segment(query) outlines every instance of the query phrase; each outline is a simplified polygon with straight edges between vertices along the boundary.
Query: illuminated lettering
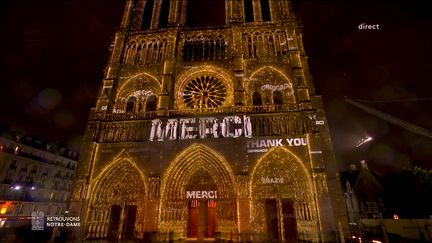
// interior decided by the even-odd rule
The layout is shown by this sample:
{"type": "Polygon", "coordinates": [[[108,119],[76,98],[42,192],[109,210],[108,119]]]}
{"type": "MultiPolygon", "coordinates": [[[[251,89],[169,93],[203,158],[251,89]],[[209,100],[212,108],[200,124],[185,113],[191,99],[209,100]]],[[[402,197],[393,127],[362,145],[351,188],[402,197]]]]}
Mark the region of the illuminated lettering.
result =
{"type": "Polygon", "coordinates": [[[186,191],[186,198],[189,199],[217,199],[217,191],[186,191]]]}
{"type": "MultiPolygon", "coordinates": [[[[277,139],[257,140],[251,140],[247,141],[247,148],[268,148],[282,146],[306,146],[307,142],[306,138],[286,138],[285,140],[283,139],[277,139]]],[[[254,152],[258,151],[252,150],[250,151],[254,152]]]]}
{"type": "Polygon", "coordinates": [[[287,137],[286,141],[288,142],[289,146],[306,146],[307,144],[306,139],[304,138],[292,138],[288,139],[287,137]]]}
{"type": "Polygon", "coordinates": [[[247,141],[247,147],[250,148],[259,148],[259,140],[255,140],[251,141],[247,141]]]}
{"type": "Polygon", "coordinates": [[[212,136],[217,138],[217,129],[218,125],[217,120],[216,118],[200,118],[199,121],[199,132],[200,138],[212,137],[212,136]],[[216,128],[215,126],[216,123],[216,128]],[[216,129],[216,134],[215,132],[216,129]]]}
{"type": "Polygon", "coordinates": [[[165,134],[164,136],[170,140],[176,140],[177,138],[177,119],[169,119],[167,122],[165,129],[165,134]]]}
{"type": "Polygon", "coordinates": [[[195,191],[187,191],[186,194],[186,198],[195,198],[195,191]]]}
{"type": "Polygon", "coordinates": [[[316,123],[314,124],[319,125],[323,125],[326,123],[322,120],[319,120],[314,122],[316,123]]]}
{"type": "Polygon", "coordinates": [[[266,184],[282,184],[284,183],[284,179],[282,178],[274,178],[262,177],[261,178],[260,177],[261,183],[266,184]]]}
{"type": "Polygon", "coordinates": [[[266,84],[261,86],[262,91],[269,90],[273,91],[284,90],[290,88],[288,89],[292,89],[292,84],[290,83],[285,83],[280,85],[276,85],[266,84]]]}
{"type": "Polygon", "coordinates": [[[244,133],[245,137],[251,138],[252,136],[252,125],[249,117],[245,116],[244,117],[244,133]]]}
{"type": "Polygon", "coordinates": [[[203,118],[192,118],[170,119],[163,121],[159,119],[152,120],[152,123],[149,140],[152,141],[176,140],[178,139],[182,140],[200,138],[221,138],[219,137],[228,138],[237,138],[243,136],[250,138],[252,135],[252,126],[250,118],[246,116],[229,116],[222,118],[207,117],[203,118]]]}
{"type": "Polygon", "coordinates": [[[278,140],[275,140],[275,146],[283,146],[282,141],[284,140],[280,139],[276,139],[278,140]]]}
{"type": "Polygon", "coordinates": [[[163,139],[163,135],[164,133],[162,127],[162,121],[160,119],[156,119],[152,121],[152,126],[150,135],[150,139],[148,140],[153,141],[155,139],[159,140],[157,141],[162,141],[163,139]]]}
{"type": "Polygon", "coordinates": [[[198,129],[198,128],[196,125],[196,120],[192,118],[188,118],[184,119],[180,119],[180,124],[181,128],[180,139],[182,140],[189,139],[193,139],[197,137],[198,129]]]}
{"type": "Polygon", "coordinates": [[[292,139],[286,139],[287,143],[288,141],[289,146],[292,146],[292,140],[294,139],[290,138],[292,139]]]}

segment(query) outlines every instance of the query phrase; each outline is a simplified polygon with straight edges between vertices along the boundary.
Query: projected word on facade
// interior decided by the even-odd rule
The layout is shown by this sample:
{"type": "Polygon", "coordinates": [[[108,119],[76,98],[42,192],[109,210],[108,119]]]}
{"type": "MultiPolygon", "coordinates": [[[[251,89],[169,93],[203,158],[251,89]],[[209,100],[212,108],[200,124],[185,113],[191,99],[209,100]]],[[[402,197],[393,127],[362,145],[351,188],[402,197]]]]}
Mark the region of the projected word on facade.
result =
{"type": "Polygon", "coordinates": [[[186,198],[189,199],[217,199],[217,191],[186,191],[186,198]]]}
{"type": "Polygon", "coordinates": [[[282,184],[284,183],[284,179],[282,178],[275,178],[261,177],[260,179],[262,184],[282,184]]]}
{"type": "Polygon", "coordinates": [[[281,146],[306,146],[307,144],[307,139],[305,138],[287,138],[283,139],[268,139],[258,140],[260,139],[247,141],[247,148],[267,148],[281,146]]]}
{"type": "Polygon", "coordinates": [[[285,84],[274,85],[270,84],[266,84],[261,86],[262,91],[269,90],[274,91],[272,92],[277,91],[284,90],[290,88],[290,89],[292,88],[292,84],[290,83],[283,83],[285,84]]]}
{"type": "Polygon", "coordinates": [[[194,118],[169,119],[165,120],[157,119],[153,120],[149,140],[152,141],[176,140],[178,139],[183,140],[201,138],[235,138],[243,136],[248,138],[252,137],[252,127],[250,119],[248,116],[226,116],[228,117],[217,118],[213,117],[194,118]]]}

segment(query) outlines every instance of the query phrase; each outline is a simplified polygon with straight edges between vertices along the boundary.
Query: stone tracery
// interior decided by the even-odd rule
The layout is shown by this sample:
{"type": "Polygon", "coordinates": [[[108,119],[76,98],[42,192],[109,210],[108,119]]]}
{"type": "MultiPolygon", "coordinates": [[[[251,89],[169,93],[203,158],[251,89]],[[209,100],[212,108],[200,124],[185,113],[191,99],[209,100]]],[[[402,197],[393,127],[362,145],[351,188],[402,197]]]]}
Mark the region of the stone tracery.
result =
{"type": "MultiPolygon", "coordinates": [[[[318,226],[316,207],[313,196],[313,185],[310,173],[300,160],[287,149],[279,147],[269,152],[258,161],[251,175],[250,194],[252,195],[251,202],[251,210],[252,214],[251,221],[255,233],[262,233],[270,231],[266,228],[265,219],[265,199],[276,199],[280,208],[280,199],[288,199],[293,201],[294,212],[299,236],[304,240],[313,240],[317,239],[316,231],[318,226]],[[282,179],[283,183],[279,184],[263,183],[262,179],[267,177],[282,179]]],[[[277,213],[282,213],[280,209],[277,213]]],[[[281,227],[280,231],[283,231],[283,227],[281,227]]]]}
{"type": "Polygon", "coordinates": [[[216,152],[204,145],[198,144],[194,144],[189,147],[179,154],[176,158],[166,170],[161,189],[161,214],[159,220],[159,232],[166,232],[173,231],[178,239],[186,236],[188,202],[185,197],[186,189],[191,179],[196,178],[194,175],[201,171],[211,176],[210,180],[214,183],[218,191],[217,206],[218,229],[222,234],[226,236],[231,232],[237,232],[236,226],[235,181],[232,170],[223,157],[216,152]],[[167,209],[176,209],[174,210],[165,210],[167,209]]]}
{"type": "Polygon", "coordinates": [[[248,93],[250,94],[248,98],[250,106],[257,102],[253,95],[258,96],[262,99],[260,103],[263,105],[268,105],[272,104],[277,105],[295,103],[294,92],[292,82],[288,79],[284,73],[273,67],[269,66],[265,66],[252,72],[248,80],[246,85],[248,93]],[[280,94],[280,104],[276,102],[276,94],[280,94]]]}
{"type": "Polygon", "coordinates": [[[119,89],[117,95],[115,107],[113,113],[137,112],[152,111],[156,111],[157,101],[157,97],[160,92],[161,88],[160,84],[157,79],[147,74],[141,74],[126,81],[119,89]]]}
{"type": "Polygon", "coordinates": [[[209,34],[198,33],[185,36],[185,40],[183,48],[183,61],[191,61],[214,60],[222,60],[227,58],[227,50],[228,42],[226,42],[226,38],[224,37],[223,33],[217,33],[209,34]]]}
{"type": "Polygon", "coordinates": [[[186,71],[179,76],[175,89],[179,91],[176,94],[176,106],[181,109],[200,108],[227,106],[231,105],[233,102],[233,89],[232,78],[222,69],[216,66],[210,65],[203,65],[186,71]],[[197,80],[204,80],[203,84],[207,82],[206,80],[211,81],[214,86],[218,91],[213,96],[218,99],[213,102],[209,101],[208,97],[212,96],[211,94],[207,94],[207,98],[205,99],[204,94],[205,90],[199,91],[195,99],[192,95],[196,93],[192,92],[190,86],[188,89],[188,85],[194,82],[197,83],[197,80]],[[207,107],[206,104],[205,100],[207,100],[207,107]]]}
{"type": "Polygon", "coordinates": [[[137,37],[130,40],[126,46],[126,49],[123,62],[129,65],[136,65],[140,66],[144,65],[160,63],[162,61],[167,57],[168,50],[168,39],[164,38],[156,37],[151,38],[141,38],[137,37]]]}
{"type": "Polygon", "coordinates": [[[276,30],[274,31],[262,31],[244,32],[242,40],[243,40],[243,55],[247,58],[258,58],[287,55],[288,51],[288,47],[287,36],[285,31],[276,30]]]}
{"type": "MultiPolygon", "coordinates": [[[[106,169],[95,181],[91,198],[86,228],[86,233],[88,238],[96,238],[115,237],[117,238],[125,232],[121,232],[122,227],[118,228],[114,235],[109,231],[111,215],[113,206],[118,206],[122,208],[122,216],[124,219],[126,206],[132,205],[137,207],[135,230],[138,235],[143,232],[145,193],[147,188],[143,174],[127,159],[121,158],[106,169]]],[[[125,224],[125,222],[120,222],[120,224],[125,224]]]]}

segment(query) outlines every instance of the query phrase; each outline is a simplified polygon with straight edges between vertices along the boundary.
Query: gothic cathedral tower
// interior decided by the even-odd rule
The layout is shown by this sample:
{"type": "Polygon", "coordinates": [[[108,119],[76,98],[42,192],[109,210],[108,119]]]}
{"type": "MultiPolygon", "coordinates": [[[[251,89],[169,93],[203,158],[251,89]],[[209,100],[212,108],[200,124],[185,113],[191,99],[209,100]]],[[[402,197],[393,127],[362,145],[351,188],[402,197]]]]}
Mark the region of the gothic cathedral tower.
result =
{"type": "Polygon", "coordinates": [[[315,93],[302,41],[302,33],[288,0],[127,0],[120,28],[115,34],[111,54],[98,95],[96,107],[91,110],[83,142],[80,161],[70,211],[71,216],[81,216],[80,237],[84,239],[143,239],[147,241],[222,239],[237,241],[266,242],[270,240],[290,241],[303,240],[315,242],[339,241],[349,237],[346,212],[338,178],[337,168],[321,98],[315,93]]]}

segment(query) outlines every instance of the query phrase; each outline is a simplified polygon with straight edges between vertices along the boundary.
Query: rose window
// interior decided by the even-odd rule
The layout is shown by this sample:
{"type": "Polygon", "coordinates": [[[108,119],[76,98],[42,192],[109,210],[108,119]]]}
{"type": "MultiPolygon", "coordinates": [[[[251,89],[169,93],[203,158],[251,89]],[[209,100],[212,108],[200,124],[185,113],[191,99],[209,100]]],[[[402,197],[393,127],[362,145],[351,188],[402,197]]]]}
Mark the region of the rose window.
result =
{"type": "Polygon", "coordinates": [[[208,76],[201,76],[193,79],[186,83],[183,90],[183,100],[187,107],[192,108],[212,108],[222,106],[226,98],[226,88],[223,82],[216,77],[208,76]]]}

